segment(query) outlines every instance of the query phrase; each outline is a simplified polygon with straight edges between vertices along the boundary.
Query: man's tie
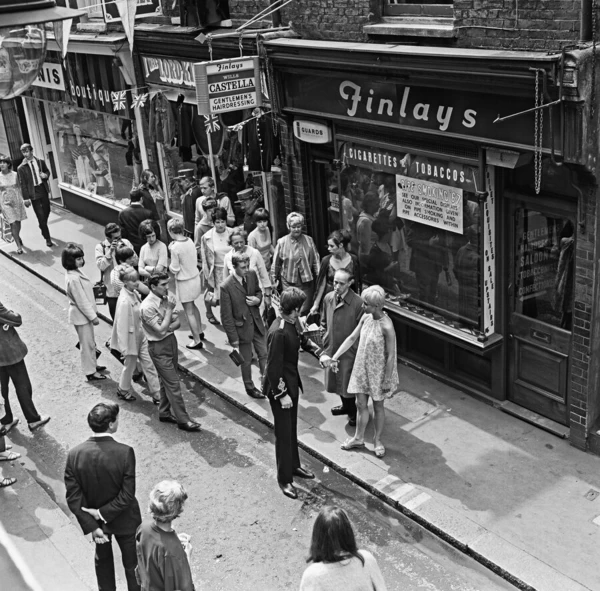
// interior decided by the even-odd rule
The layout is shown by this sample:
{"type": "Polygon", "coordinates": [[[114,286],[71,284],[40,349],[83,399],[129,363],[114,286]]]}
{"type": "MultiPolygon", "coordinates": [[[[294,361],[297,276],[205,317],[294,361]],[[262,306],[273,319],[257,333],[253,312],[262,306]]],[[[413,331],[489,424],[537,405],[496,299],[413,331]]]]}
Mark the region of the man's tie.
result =
{"type": "Polygon", "coordinates": [[[247,282],[246,278],[243,278],[242,281],[242,285],[244,289],[246,292],[247,294],[247,282]]]}
{"type": "Polygon", "coordinates": [[[342,297],[340,294],[336,294],[336,304],[339,305],[342,301],[343,298],[342,297]]]}
{"type": "Polygon", "coordinates": [[[33,178],[34,186],[36,186],[40,184],[40,182],[37,174],[35,168],[34,162],[30,160],[29,164],[31,168],[33,178]]]}

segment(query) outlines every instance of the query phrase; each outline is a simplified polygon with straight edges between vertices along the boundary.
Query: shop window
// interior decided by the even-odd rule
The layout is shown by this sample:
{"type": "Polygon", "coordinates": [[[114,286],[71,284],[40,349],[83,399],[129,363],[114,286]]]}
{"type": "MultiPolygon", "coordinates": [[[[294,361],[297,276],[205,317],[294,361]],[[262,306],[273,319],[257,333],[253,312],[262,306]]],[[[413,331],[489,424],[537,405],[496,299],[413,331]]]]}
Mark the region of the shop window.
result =
{"type": "Polygon", "coordinates": [[[351,232],[351,250],[358,255],[364,284],[378,284],[386,289],[389,306],[396,306],[430,321],[435,321],[477,337],[485,333],[482,304],[482,206],[476,193],[474,171],[471,167],[408,154],[393,155],[347,146],[344,153],[347,159],[382,162],[381,170],[354,165],[343,168],[340,175],[341,200],[334,185],[328,194],[330,226],[343,228],[351,232]]]}
{"type": "Polygon", "coordinates": [[[141,163],[134,153],[134,148],[136,139],[133,130],[135,126],[133,121],[116,116],[64,104],[52,103],[49,107],[53,123],[52,128],[58,158],[59,176],[61,183],[103,201],[124,207],[129,204],[129,193],[139,182],[141,163]]]}

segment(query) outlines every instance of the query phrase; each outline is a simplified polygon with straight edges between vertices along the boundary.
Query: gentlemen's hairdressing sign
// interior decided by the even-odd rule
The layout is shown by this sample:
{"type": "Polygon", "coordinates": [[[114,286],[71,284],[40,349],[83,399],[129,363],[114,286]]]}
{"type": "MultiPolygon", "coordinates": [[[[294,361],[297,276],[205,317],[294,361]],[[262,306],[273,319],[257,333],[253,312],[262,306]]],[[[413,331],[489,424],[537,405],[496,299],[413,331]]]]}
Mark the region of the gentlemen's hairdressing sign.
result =
{"type": "MultiPolygon", "coordinates": [[[[498,115],[524,111],[533,107],[533,98],[516,97],[410,85],[378,82],[356,76],[322,76],[310,74],[284,73],[285,108],[294,112],[359,122],[386,124],[391,127],[412,129],[455,137],[466,137],[483,141],[514,145],[534,146],[534,113],[497,123],[493,123],[498,115]]],[[[549,147],[550,137],[549,126],[544,125],[544,147],[549,147]]],[[[558,128],[558,109],[554,109],[555,127],[558,128]]]]}
{"type": "Polygon", "coordinates": [[[259,107],[262,103],[260,88],[260,80],[259,61],[258,57],[246,57],[242,58],[226,59],[208,62],[194,63],[194,74],[196,85],[196,93],[198,110],[200,115],[208,115],[259,107]]]}

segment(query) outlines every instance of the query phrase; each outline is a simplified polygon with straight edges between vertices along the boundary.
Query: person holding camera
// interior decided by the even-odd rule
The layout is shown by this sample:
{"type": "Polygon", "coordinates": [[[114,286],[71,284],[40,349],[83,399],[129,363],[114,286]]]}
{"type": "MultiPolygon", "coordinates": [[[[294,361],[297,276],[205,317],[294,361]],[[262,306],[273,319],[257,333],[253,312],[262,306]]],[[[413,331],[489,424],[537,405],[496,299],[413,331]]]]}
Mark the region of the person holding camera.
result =
{"type": "Polygon", "coordinates": [[[118,294],[112,284],[111,279],[111,272],[118,264],[115,257],[116,251],[118,246],[127,246],[133,250],[133,246],[129,240],[122,237],[121,228],[115,223],[110,223],[105,226],[105,240],[95,246],[95,257],[96,265],[101,273],[101,281],[104,285],[106,289],[106,300],[111,318],[114,319],[115,315],[118,294]]]}

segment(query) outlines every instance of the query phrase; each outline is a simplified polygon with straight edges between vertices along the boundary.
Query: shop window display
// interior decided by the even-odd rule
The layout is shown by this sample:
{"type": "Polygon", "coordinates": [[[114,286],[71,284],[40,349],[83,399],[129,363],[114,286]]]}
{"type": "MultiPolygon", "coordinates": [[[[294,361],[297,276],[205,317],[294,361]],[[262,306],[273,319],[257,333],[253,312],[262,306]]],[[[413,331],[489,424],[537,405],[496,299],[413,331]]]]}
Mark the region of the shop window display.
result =
{"type": "Polygon", "coordinates": [[[472,169],[461,164],[440,162],[407,154],[398,162],[393,175],[388,169],[381,171],[359,166],[345,166],[340,173],[339,186],[337,176],[332,170],[327,181],[329,228],[343,228],[351,234],[351,249],[359,258],[364,284],[378,284],[385,288],[389,305],[396,306],[476,336],[482,333],[481,269],[482,241],[481,211],[472,169]]]}
{"type": "Polygon", "coordinates": [[[125,207],[129,204],[129,191],[139,183],[139,173],[141,169],[141,163],[135,153],[136,139],[133,130],[135,126],[132,121],[116,116],[63,104],[51,104],[50,107],[61,182],[117,205],[125,207]]]}

